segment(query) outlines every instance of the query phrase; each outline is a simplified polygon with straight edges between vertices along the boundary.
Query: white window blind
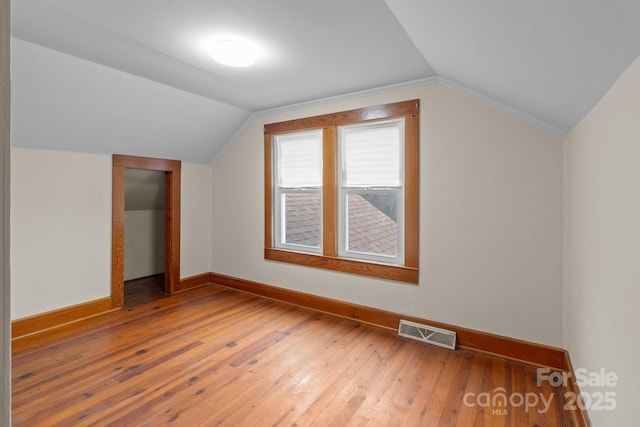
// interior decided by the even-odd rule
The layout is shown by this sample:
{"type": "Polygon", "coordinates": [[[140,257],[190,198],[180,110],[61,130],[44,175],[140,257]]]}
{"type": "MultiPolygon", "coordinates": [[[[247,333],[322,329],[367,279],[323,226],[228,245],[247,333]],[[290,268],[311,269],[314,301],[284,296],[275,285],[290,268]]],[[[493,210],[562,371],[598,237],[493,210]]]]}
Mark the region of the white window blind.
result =
{"type": "Polygon", "coordinates": [[[367,187],[384,186],[393,187],[401,185],[402,179],[402,173],[401,144],[403,131],[400,127],[398,121],[369,125],[364,125],[346,127],[341,129],[341,138],[343,146],[343,182],[345,186],[367,187]]]}
{"type": "Polygon", "coordinates": [[[279,173],[278,180],[279,187],[297,188],[304,187],[318,187],[322,185],[322,130],[311,131],[280,135],[276,136],[277,169],[279,173]]]}

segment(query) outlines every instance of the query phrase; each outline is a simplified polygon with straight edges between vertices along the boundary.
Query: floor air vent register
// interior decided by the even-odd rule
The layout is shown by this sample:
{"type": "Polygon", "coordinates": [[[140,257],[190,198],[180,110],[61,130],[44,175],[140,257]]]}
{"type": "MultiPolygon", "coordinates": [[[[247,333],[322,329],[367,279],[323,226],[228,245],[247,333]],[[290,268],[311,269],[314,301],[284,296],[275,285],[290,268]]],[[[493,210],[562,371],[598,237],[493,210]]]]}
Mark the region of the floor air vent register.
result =
{"type": "Polygon", "coordinates": [[[456,342],[456,333],[454,332],[412,322],[405,320],[401,320],[399,327],[398,334],[403,337],[416,340],[427,343],[446,348],[451,350],[455,350],[456,342]]]}

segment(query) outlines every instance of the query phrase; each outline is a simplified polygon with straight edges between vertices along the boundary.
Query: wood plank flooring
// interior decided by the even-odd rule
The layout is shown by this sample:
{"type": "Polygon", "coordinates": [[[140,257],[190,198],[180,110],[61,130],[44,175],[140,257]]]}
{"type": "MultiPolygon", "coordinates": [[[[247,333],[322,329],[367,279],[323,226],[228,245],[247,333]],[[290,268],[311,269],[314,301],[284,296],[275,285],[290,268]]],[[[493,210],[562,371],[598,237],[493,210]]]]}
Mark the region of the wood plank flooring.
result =
{"type": "Polygon", "coordinates": [[[576,412],[563,410],[565,389],[536,385],[536,368],[466,350],[451,351],[401,338],[394,332],[211,285],[13,341],[12,416],[14,426],[164,426],[530,426],[578,426],[576,412]],[[534,394],[552,401],[547,409],[542,401],[533,405],[534,394]],[[512,396],[529,396],[531,408],[512,396]],[[512,400],[502,406],[501,393],[512,400]]]}

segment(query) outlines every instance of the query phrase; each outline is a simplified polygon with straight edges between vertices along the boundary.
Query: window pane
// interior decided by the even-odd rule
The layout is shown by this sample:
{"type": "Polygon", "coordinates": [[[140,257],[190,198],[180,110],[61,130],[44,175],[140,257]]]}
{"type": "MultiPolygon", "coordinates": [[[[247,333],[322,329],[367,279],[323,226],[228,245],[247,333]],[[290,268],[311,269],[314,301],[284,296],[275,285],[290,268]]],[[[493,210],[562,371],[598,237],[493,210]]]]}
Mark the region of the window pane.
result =
{"type": "Polygon", "coordinates": [[[322,186],[322,130],[315,130],[313,131],[301,132],[276,136],[275,140],[276,144],[278,180],[278,185],[282,187],[296,188],[297,187],[315,187],[322,186]]]}
{"type": "Polygon", "coordinates": [[[370,187],[375,186],[398,186],[402,185],[401,173],[402,157],[401,145],[403,132],[402,127],[403,121],[386,122],[373,125],[344,127],[340,129],[343,154],[343,185],[350,186],[370,187]]]}
{"type": "Polygon", "coordinates": [[[375,194],[376,192],[347,193],[347,232],[346,245],[347,251],[396,257],[398,252],[398,226],[397,222],[398,202],[398,197],[396,193],[375,194]]]}
{"type": "Polygon", "coordinates": [[[321,197],[319,192],[317,193],[289,193],[283,194],[283,206],[284,215],[283,222],[283,243],[319,248],[321,236],[321,197]]]}

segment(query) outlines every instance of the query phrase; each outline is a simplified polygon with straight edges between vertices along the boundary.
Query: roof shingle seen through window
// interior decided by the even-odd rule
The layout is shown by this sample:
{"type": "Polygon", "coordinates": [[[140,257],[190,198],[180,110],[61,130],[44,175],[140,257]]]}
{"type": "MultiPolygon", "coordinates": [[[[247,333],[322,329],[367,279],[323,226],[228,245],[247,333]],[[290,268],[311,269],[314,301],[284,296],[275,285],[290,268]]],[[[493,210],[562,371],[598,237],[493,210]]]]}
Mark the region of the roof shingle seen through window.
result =
{"type": "MultiPolygon", "coordinates": [[[[349,231],[349,250],[358,252],[389,255],[393,256],[397,254],[397,223],[380,209],[359,194],[350,194],[348,198],[349,208],[349,217],[348,221],[349,231]]],[[[286,230],[286,243],[318,247],[321,239],[320,232],[320,194],[300,193],[302,194],[287,194],[285,206],[286,230]]]]}
{"type": "Polygon", "coordinates": [[[397,223],[388,216],[380,209],[362,196],[358,194],[348,194],[348,250],[351,251],[396,256],[397,252],[397,223]]]}
{"type": "Polygon", "coordinates": [[[315,247],[320,247],[320,242],[321,217],[320,212],[320,194],[308,193],[304,193],[292,194],[290,193],[285,195],[285,215],[286,243],[300,245],[315,247]]]}

